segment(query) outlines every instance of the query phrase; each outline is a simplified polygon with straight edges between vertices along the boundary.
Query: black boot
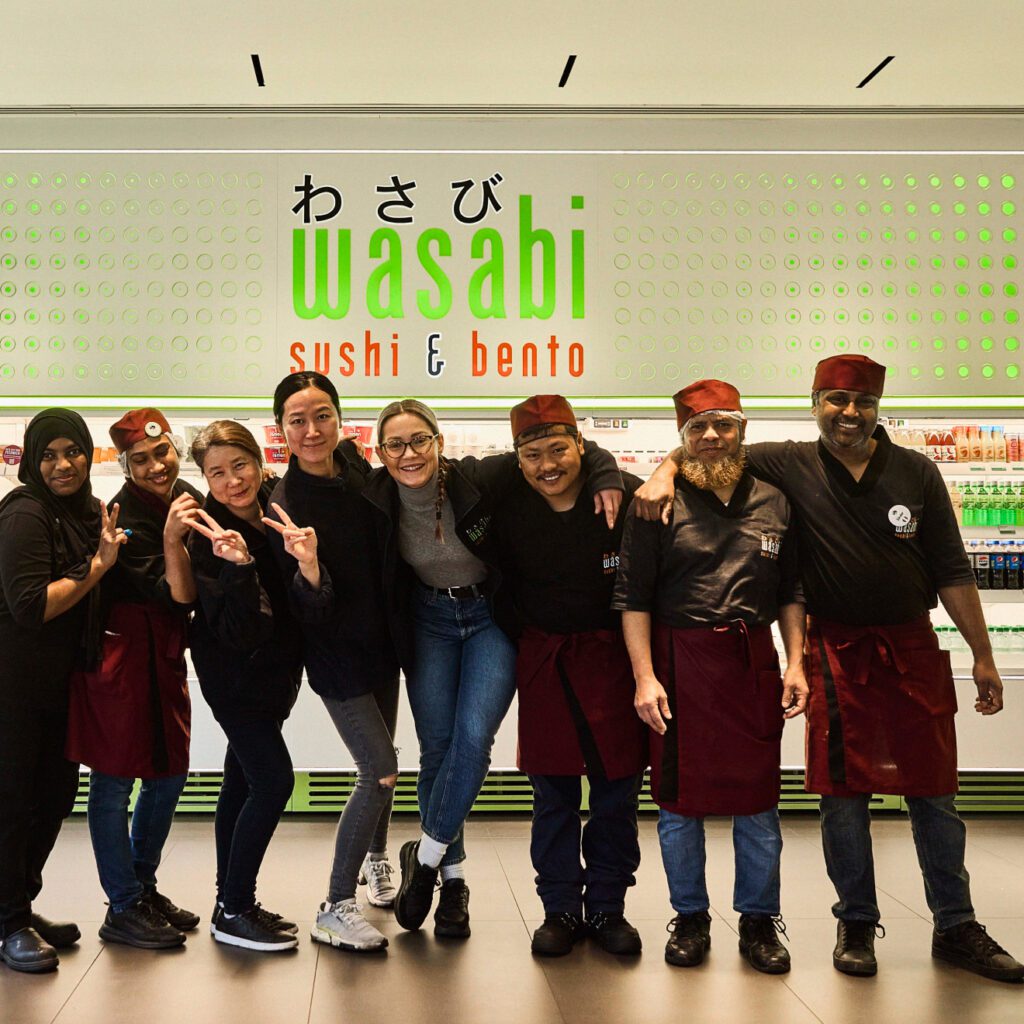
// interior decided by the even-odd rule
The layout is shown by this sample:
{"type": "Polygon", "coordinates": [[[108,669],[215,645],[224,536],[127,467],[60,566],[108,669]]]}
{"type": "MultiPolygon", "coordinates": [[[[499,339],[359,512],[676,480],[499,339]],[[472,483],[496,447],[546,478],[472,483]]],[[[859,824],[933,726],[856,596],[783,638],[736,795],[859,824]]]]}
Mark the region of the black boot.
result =
{"type": "Polygon", "coordinates": [[[533,934],[531,946],[532,953],[539,956],[555,957],[566,955],[571,951],[574,945],[586,935],[586,927],[581,917],[575,914],[563,912],[561,913],[546,913],[544,922],[533,934]]]}
{"type": "Polygon", "coordinates": [[[877,962],[874,951],[874,943],[876,928],[881,930],[881,935],[884,936],[884,930],[873,922],[858,920],[839,920],[837,928],[837,942],[833,954],[833,966],[842,973],[854,976],[874,976],[877,972],[877,962]]]}
{"type": "Polygon", "coordinates": [[[689,914],[679,914],[669,922],[668,929],[671,934],[665,948],[665,960],[674,966],[691,967],[699,965],[711,947],[710,926],[711,916],[705,911],[689,914]]]}
{"type": "Polygon", "coordinates": [[[602,949],[611,954],[623,956],[639,955],[642,950],[642,943],[639,933],[625,918],[622,913],[598,912],[587,918],[587,926],[590,935],[602,949]]]}
{"type": "Polygon", "coordinates": [[[780,935],[785,935],[785,926],[780,917],[763,914],[741,914],[739,921],[739,951],[756,970],[770,974],[778,974],[787,973],[791,966],[790,955],[780,941],[780,935]]]}
{"type": "Polygon", "coordinates": [[[470,891],[465,881],[460,878],[454,878],[443,882],[440,891],[438,907],[434,915],[434,932],[437,937],[468,938],[470,934],[469,899],[470,891]]]}
{"type": "Polygon", "coordinates": [[[933,930],[932,956],[988,978],[1001,981],[1014,982],[1024,979],[1024,966],[988,935],[986,928],[976,921],[970,921],[943,931],[933,930]]]}
{"type": "Polygon", "coordinates": [[[0,956],[5,964],[13,970],[29,973],[42,973],[54,970],[59,966],[59,958],[55,948],[44,940],[33,927],[25,927],[4,938],[0,956]]]}
{"type": "Polygon", "coordinates": [[[395,902],[395,917],[400,926],[408,930],[416,930],[420,928],[430,911],[439,869],[418,863],[418,841],[409,841],[402,846],[399,857],[401,880],[395,902]]]}

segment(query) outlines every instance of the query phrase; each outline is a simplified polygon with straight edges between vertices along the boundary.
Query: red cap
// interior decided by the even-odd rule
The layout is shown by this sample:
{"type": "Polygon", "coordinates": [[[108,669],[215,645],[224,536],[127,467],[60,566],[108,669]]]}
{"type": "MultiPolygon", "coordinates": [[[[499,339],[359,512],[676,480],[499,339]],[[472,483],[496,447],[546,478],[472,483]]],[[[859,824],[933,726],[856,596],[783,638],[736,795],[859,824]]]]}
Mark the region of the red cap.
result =
{"type": "Polygon", "coordinates": [[[676,411],[677,427],[681,430],[689,419],[696,415],[713,410],[729,411],[742,413],[740,394],[736,388],[725,382],[714,379],[706,379],[695,382],[676,393],[673,397],[676,411]]]}
{"type": "Polygon", "coordinates": [[[523,432],[537,427],[560,424],[577,429],[577,419],[568,401],[561,395],[536,395],[510,409],[510,417],[513,439],[518,438],[523,432]]]}
{"type": "Polygon", "coordinates": [[[170,426],[162,413],[155,408],[144,408],[129,411],[109,429],[109,435],[119,453],[123,453],[140,441],[147,438],[156,438],[171,432],[170,426]]]}
{"type": "Polygon", "coordinates": [[[883,392],[886,368],[868,357],[857,354],[843,354],[821,360],[816,367],[812,391],[841,389],[866,393],[880,397],[883,392]]]}

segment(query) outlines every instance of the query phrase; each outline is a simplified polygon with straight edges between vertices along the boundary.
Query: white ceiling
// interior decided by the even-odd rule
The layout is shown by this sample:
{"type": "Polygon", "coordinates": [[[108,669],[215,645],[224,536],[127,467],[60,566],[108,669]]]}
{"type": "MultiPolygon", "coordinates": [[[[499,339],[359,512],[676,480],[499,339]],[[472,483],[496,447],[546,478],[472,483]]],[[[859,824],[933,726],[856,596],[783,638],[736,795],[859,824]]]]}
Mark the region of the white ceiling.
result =
{"type": "Polygon", "coordinates": [[[0,108],[72,107],[402,106],[787,107],[996,107],[1024,105],[1024,4],[1019,0],[743,0],[736,2],[569,0],[481,0],[340,2],[328,0],[180,0],[176,3],[69,0],[44,6],[36,0],[4,0],[0,33],[0,108]],[[856,84],[889,54],[896,59],[862,90],[856,84]],[[258,88],[249,55],[259,52],[267,85],[258,88]],[[569,54],[578,56],[566,88],[557,85],[569,54]]]}

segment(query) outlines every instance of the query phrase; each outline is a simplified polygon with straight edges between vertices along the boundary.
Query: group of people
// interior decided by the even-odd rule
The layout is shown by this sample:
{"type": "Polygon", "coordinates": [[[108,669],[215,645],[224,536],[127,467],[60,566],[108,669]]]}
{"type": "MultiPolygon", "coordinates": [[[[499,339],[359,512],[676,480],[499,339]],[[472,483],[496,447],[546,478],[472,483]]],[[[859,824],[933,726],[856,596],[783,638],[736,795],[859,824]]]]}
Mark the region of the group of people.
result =
{"type": "Polygon", "coordinates": [[[565,956],[586,935],[611,954],[637,956],[643,943],[624,911],[640,860],[636,804],[648,764],[673,912],[665,960],[681,968],[701,963],[711,943],[704,869],[704,816],[732,815],[740,954],[766,974],[790,970],[780,903],[779,749],[784,721],[807,712],[807,789],[820,795],[826,867],[837,890],[835,968],[853,976],[875,974],[874,937],[879,930],[867,807],[871,792],[905,794],[935,927],[932,955],[997,980],[1024,980],[1024,969],[975,921],[964,860],[965,830],[956,812],[955,697],[948,659],[939,649],[927,613],[940,599],[974,651],[979,713],[999,712],[1003,698],[972,573],[938,471],[923,457],[894,447],[876,422],[885,369],[863,356],[836,356],[818,365],[812,397],[819,442],[745,445],[741,395],[728,383],[699,380],[674,396],[681,445],[644,486],[580,433],[574,411],[561,395],[536,395],[510,410],[513,453],[449,460],[435,413],[415,398],[392,402],[377,417],[375,469],[342,430],[338,391],[318,372],[293,373],[279,383],[272,406],[292,455],[280,480],[264,469],[260,445],[242,424],[218,419],[196,434],[190,452],[209,489],[206,497],[178,477],[183,445],[158,409],[132,409],[109,430],[127,480],[107,509],[91,495],[92,437],[77,413],[49,408],[27,425],[18,488],[0,502],[0,633],[7,656],[0,678],[0,957],[15,971],[51,971],[80,930],[33,912],[45,863],[77,793],[80,763],[89,767],[88,826],[108,906],[100,937],[143,948],[179,947],[201,919],[158,890],[157,871],[187,773],[190,709],[184,649],[228,744],[215,822],[217,879],[210,929],[215,941],[264,952],[295,948],[299,926],[257,902],[258,871],[294,785],[283,728],[305,672],[358,769],[338,826],[328,884],[310,933],[314,940],[357,953],[384,950],[388,940],[359,910],[357,886],[408,930],[422,927],[433,908],[435,935],[463,939],[471,933],[464,824],[486,777],[494,736],[518,692],[518,762],[534,788],[531,856],[545,916],[531,943],[537,956],[565,956]],[[401,670],[418,737],[420,837],[401,846],[396,873],[388,857],[388,830],[398,767],[394,741],[401,670]],[[782,675],[770,630],[778,621],[788,662],[782,675]],[[580,816],[586,777],[590,813],[580,816]]]}

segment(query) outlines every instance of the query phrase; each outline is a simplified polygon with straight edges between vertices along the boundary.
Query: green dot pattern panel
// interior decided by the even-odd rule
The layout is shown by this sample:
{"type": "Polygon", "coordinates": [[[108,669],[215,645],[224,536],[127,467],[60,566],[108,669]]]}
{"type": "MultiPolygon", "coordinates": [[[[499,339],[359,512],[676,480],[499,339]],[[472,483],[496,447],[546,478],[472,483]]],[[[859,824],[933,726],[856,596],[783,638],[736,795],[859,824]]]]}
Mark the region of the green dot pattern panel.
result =
{"type": "Polygon", "coordinates": [[[897,395],[1018,395],[1020,390],[1019,202],[1024,180],[1019,156],[693,156],[681,167],[677,158],[636,159],[612,173],[604,188],[610,213],[601,245],[614,296],[615,376],[624,390],[663,393],[705,376],[728,379],[751,395],[800,395],[808,393],[817,360],[838,353],[862,353],[887,365],[887,392],[897,395]]]}
{"type": "Polygon", "coordinates": [[[85,155],[66,159],[11,157],[0,164],[0,394],[174,395],[252,393],[275,383],[265,376],[265,352],[275,331],[274,268],[266,253],[276,231],[275,212],[267,201],[264,175],[249,162],[236,159],[110,156],[104,160],[85,155]]]}

